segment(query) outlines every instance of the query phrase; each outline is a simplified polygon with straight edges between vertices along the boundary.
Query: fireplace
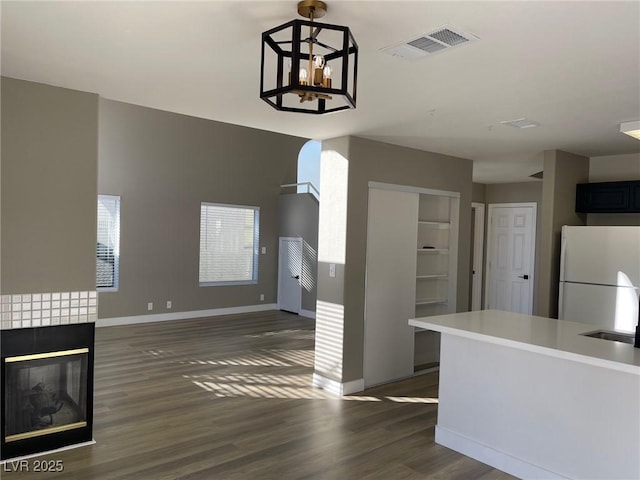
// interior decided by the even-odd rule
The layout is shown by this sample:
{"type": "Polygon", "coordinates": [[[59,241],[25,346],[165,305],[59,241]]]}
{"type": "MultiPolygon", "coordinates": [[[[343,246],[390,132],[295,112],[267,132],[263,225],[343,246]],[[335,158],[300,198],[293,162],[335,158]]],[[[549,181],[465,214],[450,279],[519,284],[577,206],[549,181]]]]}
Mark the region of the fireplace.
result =
{"type": "Polygon", "coordinates": [[[5,330],[1,333],[2,355],[2,431],[1,460],[46,451],[92,440],[93,388],[93,363],[94,323],[5,330]]]}

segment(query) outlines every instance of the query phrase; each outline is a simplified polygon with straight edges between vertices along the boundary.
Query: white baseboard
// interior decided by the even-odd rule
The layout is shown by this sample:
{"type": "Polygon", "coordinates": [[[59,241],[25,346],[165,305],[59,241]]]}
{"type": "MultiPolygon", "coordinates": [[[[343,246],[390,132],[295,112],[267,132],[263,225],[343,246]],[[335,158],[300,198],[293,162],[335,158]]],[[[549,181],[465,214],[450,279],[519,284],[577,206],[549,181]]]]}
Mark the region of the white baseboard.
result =
{"type": "Polygon", "coordinates": [[[364,391],[364,378],[344,383],[341,384],[342,388],[342,395],[347,395],[364,391]]]}
{"type": "Polygon", "coordinates": [[[569,478],[543,468],[478,442],[469,438],[436,425],[435,436],[435,442],[446,447],[507,473],[523,479],[567,479],[569,478]]]}
{"type": "Polygon", "coordinates": [[[303,309],[301,309],[299,313],[299,315],[304,317],[312,319],[316,319],[316,313],[317,312],[303,309]]]}
{"type": "Polygon", "coordinates": [[[342,383],[336,380],[330,379],[314,372],[312,386],[323,389],[340,396],[347,395],[354,393],[361,392],[364,390],[364,379],[359,379],[354,381],[342,383]]]}
{"type": "MultiPolygon", "coordinates": [[[[29,459],[61,452],[73,449],[91,445],[96,444],[95,439],[90,441],[84,442],[63,447],[27,455],[8,459],[0,461],[0,465],[5,465],[8,463],[20,467],[19,462],[25,461],[29,459]]],[[[6,467],[2,469],[7,472],[6,467]]]]}
{"type": "Polygon", "coordinates": [[[96,327],[102,327],[159,322],[180,320],[216,316],[245,313],[274,310],[276,309],[276,304],[261,304],[255,305],[214,309],[193,311],[176,312],[156,314],[143,315],[98,319],[96,322],[96,327]]]}

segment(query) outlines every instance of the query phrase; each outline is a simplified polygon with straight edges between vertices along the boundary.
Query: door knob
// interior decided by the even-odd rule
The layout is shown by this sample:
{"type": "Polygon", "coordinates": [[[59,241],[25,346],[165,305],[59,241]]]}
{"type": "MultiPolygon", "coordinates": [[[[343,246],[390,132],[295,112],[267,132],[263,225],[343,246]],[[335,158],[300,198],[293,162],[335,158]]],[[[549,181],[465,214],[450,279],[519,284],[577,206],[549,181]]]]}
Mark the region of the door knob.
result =
{"type": "Polygon", "coordinates": [[[298,275],[294,275],[296,276],[292,276],[292,278],[298,279],[301,277],[298,275]]]}
{"type": "Polygon", "coordinates": [[[520,278],[522,278],[526,280],[530,279],[529,278],[529,277],[526,273],[525,275],[521,275],[517,277],[520,278]]]}

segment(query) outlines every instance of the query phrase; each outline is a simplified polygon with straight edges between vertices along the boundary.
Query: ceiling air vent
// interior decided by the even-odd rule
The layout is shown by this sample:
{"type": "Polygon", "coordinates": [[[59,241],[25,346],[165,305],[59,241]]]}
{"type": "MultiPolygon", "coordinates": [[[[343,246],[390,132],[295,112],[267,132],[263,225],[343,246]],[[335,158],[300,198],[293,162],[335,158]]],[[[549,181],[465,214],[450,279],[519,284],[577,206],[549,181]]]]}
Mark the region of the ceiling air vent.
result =
{"type": "Polygon", "coordinates": [[[478,38],[472,35],[447,26],[443,26],[433,31],[407,41],[387,47],[381,49],[384,53],[410,60],[420,58],[477,40],[478,38]]]}
{"type": "Polygon", "coordinates": [[[412,41],[408,42],[408,46],[409,45],[424,51],[428,53],[433,53],[443,49],[447,48],[447,46],[437,42],[427,37],[421,37],[412,41]]]}

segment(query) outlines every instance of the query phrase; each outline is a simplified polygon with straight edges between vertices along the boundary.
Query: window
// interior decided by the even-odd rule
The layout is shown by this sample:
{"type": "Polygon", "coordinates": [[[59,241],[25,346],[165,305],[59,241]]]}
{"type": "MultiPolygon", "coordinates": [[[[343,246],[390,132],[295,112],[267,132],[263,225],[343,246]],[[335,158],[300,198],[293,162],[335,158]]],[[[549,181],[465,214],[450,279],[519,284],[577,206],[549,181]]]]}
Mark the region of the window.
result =
{"type": "Polygon", "coordinates": [[[319,199],[320,177],[320,170],[322,145],[321,141],[315,140],[309,140],[304,144],[299,153],[298,158],[298,163],[297,180],[298,186],[297,193],[310,193],[319,199]],[[305,185],[308,181],[314,188],[305,185]]]}
{"type": "Polygon", "coordinates": [[[99,195],[97,207],[97,242],[96,249],[97,271],[96,287],[103,291],[116,291],[118,287],[119,257],[120,217],[120,196],[99,195]]]}
{"type": "Polygon", "coordinates": [[[258,267],[259,229],[259,207],[254,207],[201,203],[199,280],[200,286],[243,284],[257,283],[258,267]]]}

